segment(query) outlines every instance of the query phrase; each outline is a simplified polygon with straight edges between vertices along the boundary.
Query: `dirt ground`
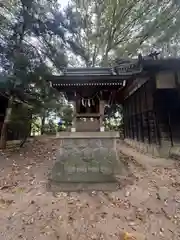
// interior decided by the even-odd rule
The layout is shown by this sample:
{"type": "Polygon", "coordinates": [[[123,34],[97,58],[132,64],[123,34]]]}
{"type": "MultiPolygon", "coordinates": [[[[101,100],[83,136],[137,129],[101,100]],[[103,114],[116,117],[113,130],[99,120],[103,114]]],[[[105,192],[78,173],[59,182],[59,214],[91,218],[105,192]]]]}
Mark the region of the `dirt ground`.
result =
{"type": "Polygon", "coordinates": [[[52,167],[55,160],[56,150],[59,145],[58,140],[50,140],[46,142],[37,141],[34,143],[29,143],[20,151],[11,151],[1,152],[0,159],[0,167],[1,171],[0,180],[0,240],[15,240],[19,239],[36,240],[86,240],[90,239],[97,240],[118,240],[122,239],[126,240],[131,239],[144,240],[169,239],[180,240],[180,164],[176,161],[171,161],[170,165],[145,167],[137,161],[131,157],[120,155],[121,159],[128,168],[131,173],[120,184],[120,188],[115,192],[98,192],[94,191],[90,193],[83,192],[79,193],[66,193],[60,192],[55,195],[47,191],[46,185],[47,181],[47,174],[52,167]]]}

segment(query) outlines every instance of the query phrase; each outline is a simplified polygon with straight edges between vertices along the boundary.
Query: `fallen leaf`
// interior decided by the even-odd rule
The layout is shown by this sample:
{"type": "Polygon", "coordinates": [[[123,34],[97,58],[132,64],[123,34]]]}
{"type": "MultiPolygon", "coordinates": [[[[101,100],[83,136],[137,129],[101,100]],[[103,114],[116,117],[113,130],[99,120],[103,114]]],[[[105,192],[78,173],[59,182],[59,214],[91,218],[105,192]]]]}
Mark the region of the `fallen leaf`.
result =
{"type": "Polygon", "coordinates": [[[26,169],[30,170],[28,169],[32,168],[32,166],[27,166],[26,169]]]}
{"type": "Polygon", "coordinates": [[[25,224],[30,225],[34,223],[34,218],[32,218],[25,224]]]}
{"type": "Polygon", "coordinates": [[[136,240],[136,238],[131,234],[127,232],[125,232],[123,236],[123,240],[136,240]]]}
{"type": "Polygon", "coordinates": [[[41,196],[43,194],[41,193],[37,193],[36,196],[41,196]]]}
{"type": "Polygon", "coordinates": [[[125,194],[125,197],[129,197],[130,196],[130,192],[128,190],[125,194]]]}
{"type": "Polygon", "coordinates": [[[5,185],[1,187],[0,190],[4,190],[9,188],[13,186],[11,185],[5,185]]]}
{"type": "Polygon", "coordinates": [[[16,191],[17,193],[21,193],[25,191],[25,188],[21,187],[17,188],[16,191]]]}
{"type": "Polygon", "coordinates": [[[4,209],[9,207],[13,202],[13,200],[10,200],[0,199],[0,208],[4,209]]]}

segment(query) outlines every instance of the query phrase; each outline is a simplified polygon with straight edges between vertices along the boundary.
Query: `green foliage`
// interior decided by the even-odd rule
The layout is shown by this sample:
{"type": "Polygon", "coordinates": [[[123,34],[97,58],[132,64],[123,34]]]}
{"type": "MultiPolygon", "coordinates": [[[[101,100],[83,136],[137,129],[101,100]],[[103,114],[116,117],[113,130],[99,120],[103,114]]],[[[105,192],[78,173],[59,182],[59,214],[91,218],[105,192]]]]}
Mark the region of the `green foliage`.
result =
{"type": "Polygon", "coordinates": [[[21,132],[21,137],[28,136],[30,135],[30,133],[32,121],[31,109],[26,105],[24,105],[16,103],[16,104],[13,105],[12,111],[10,125],[9,123],[8,130],[10,132],[21,132]]]}
{"type": "Polygon", "coordinates": [[[97,1],[93,0],[73,0],[72,9],[73,14],[68,15],[74,19],[75,19],[79,26],[71,38],[75,40],[76,44],[71,45],[72,49],[76,55],[79,55],[86,66],[93,66],[101,65],[106,66],[110,64],[113,59],[118,58],[122,58],[135,55],[139,51],[151,51],[153,46],[159,48],[161,41],[161,48],[163,43],[166,43],[179,34],[180,30],[179,24],[180,10],[180,5],[173,2],[175,1],[152,1],[132,0],[128,1],[120,0],[116,1],[112,0],[97,1]]]}
{"type": "Polygon", "coordinates": [[[2,20],[0,24],[0,33],[2,37],[0,39],[0,61],[3,74],[6,78],[7,86],[6,90],[12,91],[18,87],[22,89],[29,88],[32,83],[39,85],[43,82],[41,81],[47,74],[51,75],[52,67],[60,69],[66,65],[64,50],[64,46],[59,44],[63,42],[63,35],[57,32],[60,37],[58,43],[52,38],[55,37],[55,30],[60,29],[51,20],[50,14],[53,15],[55,1],[44,1],[38,2],[34,0],[28,1],[20,0],[12,1],[8,0],[5,4],[0,4],[0,17],[2,20]]]}
{"type": "MultiPolygon", "coordinates": [[[[16,98],[29,103],[32,107],[32,113],[37,114],[44,118],[48,117],[57,107],[58,103],[60,107],[60,99],[52,88],[50,88],[46,81],[48,76],[50,77],[54,71],[59,72],[62,67],[66,66],[66,60],[64,50],[64,33],[62,27],[60,30],[60,23],[58,23],[55,14],[55,10],[57,5],[57,1],[41,1],[41,2],[33,0],[8,0],[4,3],[0,4],[0,62],[1,67],[0,72],[0,85],[1,91],[6,92],[12,101],[9,101],[9,108],[11,108],[16,98]]],[[[5,133],[6,126],[4,124],[2,140],[6,134],[5,133]]],[[[22,117],[23,120],[16,121],[16,124],[21,125],[24,120],[22,117]]],[[[8,117],[8,122],[12,121],[8,117]]],[[[13,125],[14,128],[15,121],[13,125]]]]}
{"type": "Polygon", "coordinates": [[[62,109],[62,110],[59,115],[61,118],[63,122],[66,127],[71,126],[73,117],[73,107],[70,105],[64,105],[62,109]]]}
{"type": "Polygon", "coordinates": [[[113,104],[112,106],[106,106],[105,111],[105,115],[104,124],[106,129],[117,131],[121,131],[120,130],[122,127],[122,114],[123,116],[122,110],[122,106],[117,104],[113,104]]]}
{"type": "Polygon", "coordinates": [[[32,118],[31,129],[31,135],[35,135],[36,133],[40,133],[41,131],[41,123],[39,118],[37,117],[39,116],[34,116],[33,114],[32,118]]]}
{"type": "Polygon", "coordinates": [[[55,135],[58,129],[57,123],[56,125],[53,121],[54,120],[49,120],[49,122],[48,123],[44,125],[44,133],[50,135],[55,135]]]}

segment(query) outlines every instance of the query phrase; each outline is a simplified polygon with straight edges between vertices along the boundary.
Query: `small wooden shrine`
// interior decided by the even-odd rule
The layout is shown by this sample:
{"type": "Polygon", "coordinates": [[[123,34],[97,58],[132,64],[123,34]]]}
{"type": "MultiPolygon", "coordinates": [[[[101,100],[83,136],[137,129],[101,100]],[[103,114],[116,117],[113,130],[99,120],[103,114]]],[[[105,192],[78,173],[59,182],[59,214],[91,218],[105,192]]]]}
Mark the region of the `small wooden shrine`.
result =
{"type": "Polygon", "coordinates": [[[140,74],[142,70],[139,58],[138,60],[124,61],[119,65],[112,68],[68,68],[64,70],[62,76],[55,76],[50,80],[53,87],[57,89],[61,92],[64,92],[68,100],[72,102],[74,106],[74,117],[71,132],[91,132],[104,131],[103,123],[104,115],[104,109],[106,105],[110,105],[116,101],[119,97],[119,92],[125,87],[128,80],[135,76],[140,74]]]}

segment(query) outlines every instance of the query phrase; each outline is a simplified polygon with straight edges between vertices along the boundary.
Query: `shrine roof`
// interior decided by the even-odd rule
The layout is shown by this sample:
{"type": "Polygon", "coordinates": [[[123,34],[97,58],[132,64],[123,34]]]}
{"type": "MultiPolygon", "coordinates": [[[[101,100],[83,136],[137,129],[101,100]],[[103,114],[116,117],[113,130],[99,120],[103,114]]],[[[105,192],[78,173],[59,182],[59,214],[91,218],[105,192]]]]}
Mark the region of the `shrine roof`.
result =
{"type": "Polygon", "coordinates": [[[180,67],[180,58],[176,58],[158,59],[151,56],[143,57],[140,55],[137,59],[133,59],[121,60],[115,62],[113,67],[91,67],[83,68],[85,67],[79,68],[64,68],[61,75],[57,76],[50,76],[48,80],[51,82],[54,87],[84,86],[101,85],[99,86],[108,85],[124,85],[123,82],[137,76],[144,76],[150,74],[148,73],[163,71],[178,71],[180,67]]]}
{"type": "Polygon", "coordinates": [[[68,76],[83,76],[87,75],[94,76],[100,76],[98,75],[103,76],[101,75],[105,76],[109,76],[112,75],[112,69],[110,68],[100,67],[102,68],[96,67],[89,67],[85,68],[83,67],[81,68],[67,68],[63,70],[63,74],[61,75],[68,76]]]}
{"type": "Polygon", "coordinates": [[[180,58],[165,58],[163,59],[156,59],[158,60],[150,59],[143,59],[142,62],[143,71],[172,71],[176,71],[180,69],[180,58]]]}
{"type": "Polygon", "coordinates": [[[52,85],[56,87],[57,86],[61,86],[92,85],[122,85],[123,81],[128,79],[135,75],[141,74],[142,70],[142,69],[138,61],[136,60],[126,61],[115,67],[100,67],[78,68],[67,68],[63,69],[62,74],[58,76],[52,76],[47,80],[51,81],[52,85]]]}
{"type": "Polygon", "coordinates": [[[85,67],[79,68],[65,68],[63,71],[62,76],[105,76],[120,75],[125,76],[123,75],[129,76],[133,74],[138,72],[138,74],[141,70],[139,66],[137,61],[133,61],[129,62],[125,62],[118,66],[114,67],[91,67],[83,68],[85,67]]]}

